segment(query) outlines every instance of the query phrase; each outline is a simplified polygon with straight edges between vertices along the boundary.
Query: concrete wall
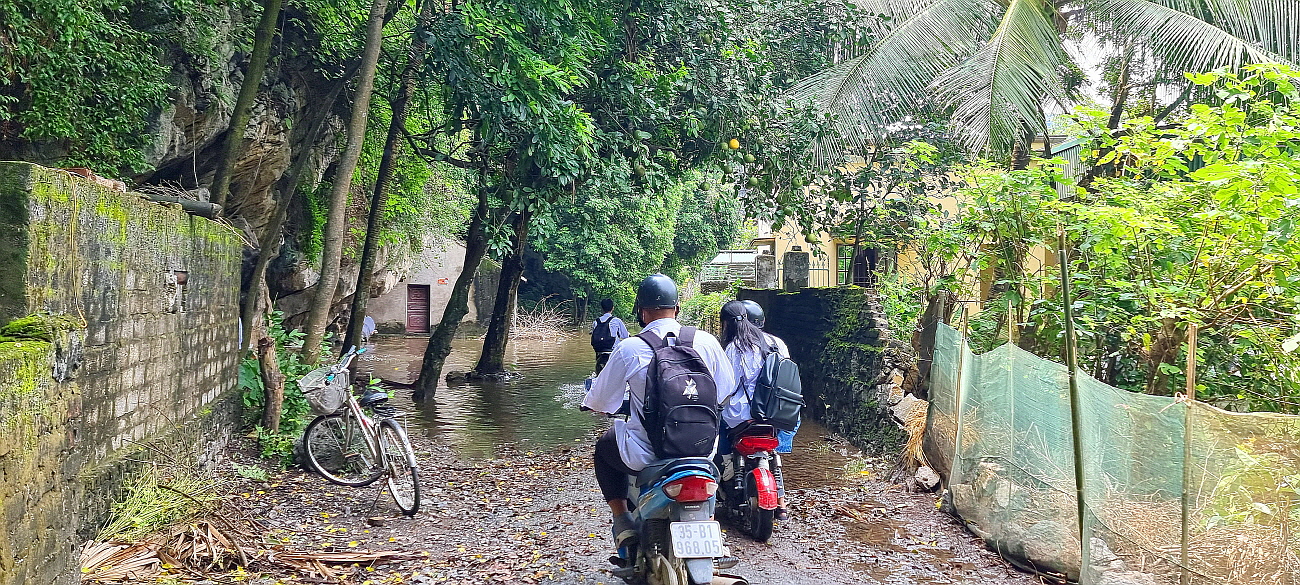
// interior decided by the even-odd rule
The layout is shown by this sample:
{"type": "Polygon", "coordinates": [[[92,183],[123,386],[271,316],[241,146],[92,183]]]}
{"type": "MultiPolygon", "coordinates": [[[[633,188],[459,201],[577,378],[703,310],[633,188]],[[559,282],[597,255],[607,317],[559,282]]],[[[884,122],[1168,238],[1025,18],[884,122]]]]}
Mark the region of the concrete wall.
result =
{"type": "MultiPolygon", "coordinates": [[[[455,282],[464,267],[465,247],[457,241],[441,242],[427,242],[424,251],[414,260],[409,272],[392,289],[367,303],[367,312],[375,321],[381,331],[394,333],[405,332],[407,321],[407,284],[428,285],[430,289],[430,311],[429,320],[430,328],[435,327],[441,318],[455,282]]],[[[471,302],[465,321],[476,321],[477,315],[475,303],[471,302]]],[[[470,299],[475,297],[472,289],[470,299]]]]}
{"type": "Polygon", "coordinates": [[[764,308],[766,317],[765,330],[783,339],[800,367],[807,415],[817,419],[871,453],[895,452],[905,437],[892,418],[890,395],[901,389],[902,380],[891,380],[901,364],[910,359],[906,345],[891,339],[880,305],[870,298],[867,289],[856,287],[833,288],[807,288],[788,293],[774,290],[741,290],[738,298],[754,300],[764,308]]]}
{"type": "Polygon", "coordinates": [[[165,440],[167,457],[212,464],[238,420],[236,353],[241,244],[230,228],[127,193],[113,191],[59,171],[22,163],[0,163],[0,323],[36,313],[54,315],[56,330],[47,341],[0,342],[0,580],[0,585],[79,582],[78,545],[95,534],[130,475],[160,450],[150,445],[165,440]]]}

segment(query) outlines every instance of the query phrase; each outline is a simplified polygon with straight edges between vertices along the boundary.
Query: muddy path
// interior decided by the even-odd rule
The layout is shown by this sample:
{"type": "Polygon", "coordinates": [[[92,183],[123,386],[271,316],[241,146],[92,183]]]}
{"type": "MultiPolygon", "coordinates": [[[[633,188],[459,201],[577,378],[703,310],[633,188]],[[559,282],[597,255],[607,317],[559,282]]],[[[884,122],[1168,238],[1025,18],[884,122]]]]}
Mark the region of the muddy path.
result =
{"type": "MultiPolygon", "coordinates": [[[[509,384],[440,387],[435,399],[416,404],[401,392],[392,401],[402,411],[419,460],[424,499],[415,518],[402,517],[382,487],[350,488],[329,484],[320,476],[294,468],[280,471],[256,456],[249,440],[236,445],[230,453],[233,462],[266,470],[266,481],[251,480],[247,468],[224,465],[239,513],[260,523],[267,542],[298,550],[333,551],[395,550],[413,553],[416,561],[352,568],[343,583],[503,583],[620,584],[610,573],[609,515],[597,489],[591,462],[593,442],[609,421],[577,410],[591,357],[585,337],[512,344],[512,358],[525,377],[509,384]]],[[[961,527],[955,519],[936,510],[934,495],[907,493],[886,481],[888,462],[869,458],[808,420],[796,438],[795,452],[784,459],[792,519],[778,525],[769,544],[756,543],[729,529],[725,539],[740,562],[732,571],[757,584],[933,584],[978,582],[985,585],[1027,585],[1039,581],[1012,568],[961,527]]],[[[381,338],[376,351],[359,363],[359,374],[408,383],[418,370],[424,339],[381,338]]],[[[475,340],[457,340],[446,369],[467,369],[477,354],[475,340]]],[[[309,576],[265,574],[248,579],[258,583],[314,582],[309,576]]]]}
{"type": "MultiPolygon", "coordinates": [[[[231,454],[241,464],[265,467],[268,481],[231,477],[240,508],[263,523],[268,539],[297,549],[328,551],[397,550],[420,554],[419,560],[373,567],[358,567],[344,583],[620,583],[609,574],[608,513],[600,499],[590,464],[594,431],[589,436],[547,450],[527,451],[505,444],[490,458],[463,457],[447,445],[420,433],[414,436],[422,473],[423,508],[413,519],[401,516],[381,486],[357,489],[331,485],[317,475],[297,470],[276,471],[252,454],[250,446],[231,454]]],[[[909,494],[879,478],[888,471],[885,462],[848,456],[849,450],[811,424],[801,432],[799,449],[788,461],[792,519],[778,526],[770,544],[758,544],[729,529],[726,540],[741,563],[733,570],[756,584],[811,583],[937,584],[941,583],[1030,584],[1038,581],[1011,568],[949,517],[935,509],[933,494],[909,494]]],[[[263,575],[265,583],[297,581],[300,575],[263,575]]]]}

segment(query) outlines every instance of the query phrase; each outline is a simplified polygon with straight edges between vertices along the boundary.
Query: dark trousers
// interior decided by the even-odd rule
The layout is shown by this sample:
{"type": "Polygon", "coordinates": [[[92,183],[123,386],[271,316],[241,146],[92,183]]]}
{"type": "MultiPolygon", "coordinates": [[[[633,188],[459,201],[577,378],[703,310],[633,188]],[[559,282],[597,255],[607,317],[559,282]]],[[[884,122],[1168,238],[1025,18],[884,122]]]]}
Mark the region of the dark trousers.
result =
{"type": "Polygon", "coordinates": [[[594,452],[595,474],[602,493],[606,501],[628,499],[628,476],[636,473],[628,468],[621,458],[613,428],[609,428],[597,441],[594,452]]]}
{"type": "Polygon", "coordinates": [[[610,358],[612,352],[596,352],[595,372],[598,376],[607,364],[610,358]]]}

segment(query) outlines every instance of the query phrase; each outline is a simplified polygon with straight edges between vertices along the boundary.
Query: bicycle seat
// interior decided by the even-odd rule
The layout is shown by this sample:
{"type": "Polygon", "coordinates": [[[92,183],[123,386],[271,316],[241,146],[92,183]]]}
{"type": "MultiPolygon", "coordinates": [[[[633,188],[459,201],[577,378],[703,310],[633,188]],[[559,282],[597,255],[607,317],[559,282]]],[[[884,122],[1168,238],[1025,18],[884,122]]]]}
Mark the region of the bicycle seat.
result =
{"type": "Polygon", "coordinates": [[[368,392],[360,398],[359,403],[362,407],[371,408],[382,404],[389,400],[387,393],[380,391],[371,391],[373,392],[368,392]]]}

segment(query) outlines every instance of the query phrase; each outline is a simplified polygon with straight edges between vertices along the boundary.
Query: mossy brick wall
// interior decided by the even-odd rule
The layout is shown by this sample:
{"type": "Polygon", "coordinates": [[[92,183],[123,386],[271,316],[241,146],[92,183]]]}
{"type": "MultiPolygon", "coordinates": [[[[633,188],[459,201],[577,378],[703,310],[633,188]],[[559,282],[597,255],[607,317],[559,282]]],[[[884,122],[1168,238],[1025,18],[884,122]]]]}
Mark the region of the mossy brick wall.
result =
{"type": "Polygon", "coordinates": [[[878,389],[884,376],[888,336],[880,309],[865,289],[857,287],[803,288],[796,292],[784,292],[776,290],[741,290],[738,298],[754,300],[764,307],[766,317],[765,330],[783,339],[789,347],[792,359],[799,363],[805,399],[808,405],[804,413],[820,421],[832,430],[845,436],[865,451],[877,453],[896,452],[905,436],[892,420],[886,397],[878,389]]]}
{"type": "Polygon", "coordinates": [[[68,316],[85,327],[59,333],[51,343],[27,341],[0,343],[0,508],[0,585],[78,582],[78,546],[96,533],[130,473],[151,458],[213,462],[238,419],[237,355],[240,240],[228,227],[183,213],[178,206],[148,202],[135,193],[117,192],[63,172],[24,163],[0,162],[0,324],[24,315],[42,313],[68,316]]]}

